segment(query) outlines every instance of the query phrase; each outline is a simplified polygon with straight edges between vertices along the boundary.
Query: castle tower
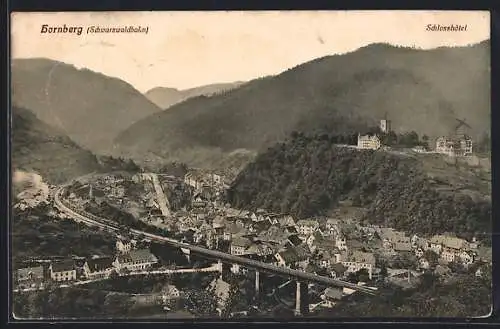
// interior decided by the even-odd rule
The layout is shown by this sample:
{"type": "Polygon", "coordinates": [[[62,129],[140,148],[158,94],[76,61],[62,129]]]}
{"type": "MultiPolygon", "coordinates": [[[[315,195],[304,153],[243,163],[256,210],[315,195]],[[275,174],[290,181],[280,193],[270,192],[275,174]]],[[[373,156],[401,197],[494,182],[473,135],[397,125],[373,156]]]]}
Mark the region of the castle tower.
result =
{"type": "Polygon", "coordinates": [[[389,133],[391,130],[391,121],[386,119],[382,119],[381,121],[380,119],[380,130],[384,133],[389,133]]]}

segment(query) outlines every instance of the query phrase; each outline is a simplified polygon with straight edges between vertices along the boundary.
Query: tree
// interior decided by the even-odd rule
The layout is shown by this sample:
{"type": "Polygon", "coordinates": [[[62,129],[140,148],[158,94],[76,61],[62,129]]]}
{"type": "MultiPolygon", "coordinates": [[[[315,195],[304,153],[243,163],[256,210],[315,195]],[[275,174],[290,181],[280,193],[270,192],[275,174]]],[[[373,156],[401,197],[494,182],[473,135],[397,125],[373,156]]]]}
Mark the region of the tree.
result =
{"type": "Polygon", "coordinates": [[[288,308],[280,304],[273,309],[273,317],[276,319],[284,320],[293,318],[294,316],[294,312],[288,308]]]}
{"type": "Polygon", "coordinates": [[[358,280],[358,282],[368,282],[369,280],[369,273],[367,269],[365,268],[359,269],[356,273],[358,280]]]}
{"type": "Polygon", "coordinates": [[[358,283],[359,281],[359,279],[357,273],[353,272],[349,272],[351,273],[348,273],[347,277],[347,281],[353,283],[358,283]]]}
{"type": "Polygon", "coordinates": [[[119,294],[115,293],[109,293],[105,298],[104,307],[109,315],[114,316],[122,316],[128,314],[130,309],[134,303],[131,299],[119,294]]]}
{"type": "Polygon", "coordinates": [[[186,305],[188,309],[195,310],[201,314],[206,315],[215,315],[217,306],[217,299],[213,291],[202,290],[200,289],[198,290],[192,290],[187,293],[186,298],[186,305]]]}
{"type": "Polygon", "coordinates": [[[239,300],[242,298],[239,288],[237,284],[233,283],[230,287],[229,291],[229,295],[222,308],[221,315],[222,318],[226,318],[230,316],[231,313],[235,311],[239,300]]]}
{"type": "Polygon", "coordinates": [[[386,266],[382,266],[381,268],[380,275],[381,278],[386,278],[388,274],[387,268],[386,266]]]}
{"type": "Polygon", "coordinates": [[[491,138],[489,134],[488,133],[484,133],[477,144],[477,150],[481,152],[487,152],[491,151],[491,138]]]}
{"type": "Polygon", "coordinates": [[[423,256],[429,263],[430,268],[434,268],[438,263],[439,256],[432,250],[429,249],[425,251],[424,252],[423,256]]]}
{"type": "Polygon", "coordinates": [[[109,278],[109,279],[114,280],[118,278],[119,276],[119,275],[116,270],[114,270],[110,273],[109,278]]]}
{"type": "Polygon", "coordinates": [[[422,144],[421,142],[422,146],[423,146],[427,149],[429,149],[429,138],[428,136],[424,134],[422,137],[422,144]]]}

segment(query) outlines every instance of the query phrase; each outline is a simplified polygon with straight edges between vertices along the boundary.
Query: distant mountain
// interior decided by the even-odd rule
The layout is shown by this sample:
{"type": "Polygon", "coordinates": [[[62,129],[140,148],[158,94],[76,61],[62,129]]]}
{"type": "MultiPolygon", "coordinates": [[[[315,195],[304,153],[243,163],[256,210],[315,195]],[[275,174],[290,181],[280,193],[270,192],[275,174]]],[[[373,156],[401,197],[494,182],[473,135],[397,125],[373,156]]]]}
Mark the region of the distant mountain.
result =
{"type": "Polygon", "coordinates": [[[30,111],[22,108],[14,107],[12,110],[12,122],[11,141],[12,169],[27,172],[35,172],[41,175],[43,179],[53,184],[65,182],[70,179],[76,177],[98,170],[100,167],[95,156],[89,151],[83,149],[74,142],[58,129],[50,126],[40,120],[30,111]]]}
{"type": "Polygon", "coordinates": [[[117,147],[122,153],[140,157],[151,153],[160,158],[178,157],[181,162],[187,160],[200,162],[218,152],[226,154],[236,149],[261,150],[288,136],[294,131],[311,132],[350,133],[375,125],[386,115],[392,122],[393,129],[398,132],[415,130],[419,135],[425,134],[432,138],[452,132],[457,122],[456,118],[465,119],[472,128],[470,133],[475,137],[490,131],[490,50],[489,40],[468,47],[442,48],[427,50],[398,47],[382,44],[373,44],[348,54],[329,56],[308,62],[275,76],[258,79],[244,84],[238,88],[212,97],[198,96],[173,106],[168,111],[158,112],[134,124],[116,138],[117,147]],[[194,160],[194,154],[201,154],[194,160]]]}
{"type": "Polygon", "coordinates": [[[176,88],[158,87],[154,88],[146,92],[145,95],[148,99],[162,109],[166,109],[178,103],[193,97],[204,95],[205,96],[209,96],[230,90],[238,87],[245,82],[235,82],[233,83],[224,83],[207,85],[189,89],[182,90],[174,89],[176,88]]]}
{"type": "Polygon", "coordinates": [[[35,59],[13,59],[12,64],[12,101],[14,105],[35,111],[38,118],[51,125],[59,128],[78,144],[94,152],[100,152],[109,149],[113,139],[118,133],[137,121],[145,117],[161,110],[138,91],[124,81],[85,69],[80,69],[64,63],[42,58],[35,59]]]}

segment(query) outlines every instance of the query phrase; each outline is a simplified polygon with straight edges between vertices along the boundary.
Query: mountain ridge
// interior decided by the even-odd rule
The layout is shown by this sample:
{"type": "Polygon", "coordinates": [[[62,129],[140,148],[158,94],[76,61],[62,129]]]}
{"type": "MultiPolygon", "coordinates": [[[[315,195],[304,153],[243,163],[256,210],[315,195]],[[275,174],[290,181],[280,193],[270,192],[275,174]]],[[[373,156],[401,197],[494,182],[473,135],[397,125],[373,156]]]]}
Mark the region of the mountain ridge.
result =
{"type": "Polygon", "coordinates": [[[217,83],[185,89],[179,89],[167,87],[156,87],[149,90],[144,94],[147,98],[161,108],[166,109],[176,104],[184,101],[190,98],[204,95],[205,96],[209,96],[236,88],[245,83],[241,81],[235,81],[237,82],[223,83],[217,83]]]}
{"type": "Polygon", "coordinates": [[[162,110],[144,96],[129,83],[115,77],[110,76],[84,68],[78,68],[73,65],[45,58],[35,58],[31,59],[13,59],[12,64],[12,104],[21,107],[34,111],[39,119],[50,125],[60,128],[73,140],[81,146],[95,152],[105,152],[111,148],[113,139],[119,132],[125,129],[135,122],[151,114],[162,110]]]}
{"type": "Polygon", "coordinates": [[[433,138],[451,133],[457,118],[464,119],[473,127],[472,135],[477,136],[490,129],[490,107],[489,40],[474,45],[465,47],[444,47],[428,50],[400,47],[383,44],[372,44],[346,54],[326,56],[296,66],[276,75],[252,80],[237,88],[212,97],[198,96],[172,106],[168,111],[159,112],[137,122],[119,134],[115,140],[118,149],[121,153],[135,155],[152,153],[166,158],[194,149],[219,149],[226,153],[237,149],[262,150],[287,137],[292,131],[350,133],[376,125],[387,113],[395,132],[415,131],[433,138]]]}

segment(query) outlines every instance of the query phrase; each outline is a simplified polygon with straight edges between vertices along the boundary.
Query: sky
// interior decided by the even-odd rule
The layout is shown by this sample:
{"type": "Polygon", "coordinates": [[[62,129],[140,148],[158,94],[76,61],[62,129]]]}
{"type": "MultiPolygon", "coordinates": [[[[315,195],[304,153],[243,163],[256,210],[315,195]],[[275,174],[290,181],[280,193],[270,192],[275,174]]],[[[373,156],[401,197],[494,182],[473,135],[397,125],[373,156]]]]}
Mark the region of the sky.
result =
{"type": "Polygon", "coordinates": [[[477,43],[490,37],[490,20],[488,11],[291,11],[241,12],[101,12],[13,13],[11,17],[11,54],[13,58],[27,58],[44,57],[64,62],[125,80],[141,92],[157,87],[169,87],[183,89],[220,82],[246,81],[264,76],[277,74],[291,67],[324,56],[349,52],[371,43],[381,42],[427,49],[443,46],[462,46],[477,43]],[[111,27],[134,26],[148,27],[148,33],[113,33],[87,34],[86,29],[91,26],[111,27]],[[82,26],[84,31],[81,35],[71,34],[40,34],[43,23],[52,26],[82,26]],[[425,30],[428,24],[448,25],[453,24],[467,25],[467,30],[460,32],[433,32],[425,30]]]}

